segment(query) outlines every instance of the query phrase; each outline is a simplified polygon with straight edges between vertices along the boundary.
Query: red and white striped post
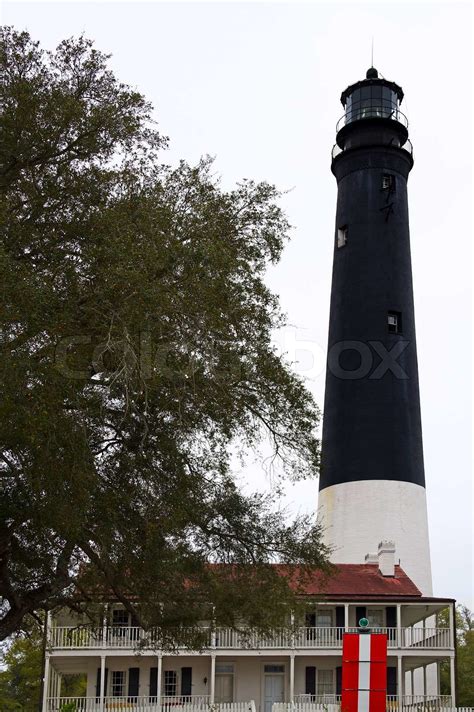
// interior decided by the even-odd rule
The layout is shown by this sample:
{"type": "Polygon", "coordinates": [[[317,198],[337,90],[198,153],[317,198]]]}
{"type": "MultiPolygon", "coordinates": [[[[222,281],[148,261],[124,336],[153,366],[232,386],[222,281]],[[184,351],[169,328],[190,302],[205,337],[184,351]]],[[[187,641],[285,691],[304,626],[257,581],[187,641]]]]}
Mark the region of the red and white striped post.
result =
{"type": "Polygon", "coordinates": [[[344,633],[343,638],[342,692],[341,707],[341,712],[386,712],[387,674],[387,634],[364,633],[344,633]]]}

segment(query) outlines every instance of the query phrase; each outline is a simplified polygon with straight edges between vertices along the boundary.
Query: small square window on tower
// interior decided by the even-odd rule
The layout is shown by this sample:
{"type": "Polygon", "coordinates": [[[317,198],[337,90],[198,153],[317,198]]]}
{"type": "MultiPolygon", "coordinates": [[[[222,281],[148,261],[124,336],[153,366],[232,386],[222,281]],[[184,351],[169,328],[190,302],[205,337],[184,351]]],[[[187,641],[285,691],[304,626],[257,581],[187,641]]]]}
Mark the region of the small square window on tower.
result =
{"type": "Polygon", "coordinates": [[[401,333],[402,329],[402,325],[401,314],[400,312],[390,311],[387,318],[388,328],[389,333],[401,333]]]}
{"type": "Polygon", "coordinates": [[[348,230],[347,226],[343,226],[337,229],[337,247],[339,248],[344,247],[347,243],[347,236],[348,230]]]}
{"type": "Polygon", "coordinates": [[[395,176],[394,176],[390,174],[384,174],[382,178],[382,190],[386,190],[391,192],[395,190],[395,176]]]}

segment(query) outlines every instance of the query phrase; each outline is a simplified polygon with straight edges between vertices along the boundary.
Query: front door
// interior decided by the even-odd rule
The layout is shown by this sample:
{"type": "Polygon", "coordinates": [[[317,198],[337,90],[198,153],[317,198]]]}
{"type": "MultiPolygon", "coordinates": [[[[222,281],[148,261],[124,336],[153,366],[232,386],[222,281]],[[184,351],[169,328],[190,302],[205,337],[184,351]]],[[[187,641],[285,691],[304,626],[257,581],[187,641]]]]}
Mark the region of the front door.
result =
{"type": "Polygon", "coordinates": [[[215,703],[228,703],[233,701],[233,674],[230,674],[216,674],[215,681],[215,703]]]}
{"type": "Polygon", "coordinates": [[[270,673],[265,673],[264,678],[264,712],[272,712],[272,707],[273,703],[284,701],[284,675],[280,673],[276,674],[270,673]]]}

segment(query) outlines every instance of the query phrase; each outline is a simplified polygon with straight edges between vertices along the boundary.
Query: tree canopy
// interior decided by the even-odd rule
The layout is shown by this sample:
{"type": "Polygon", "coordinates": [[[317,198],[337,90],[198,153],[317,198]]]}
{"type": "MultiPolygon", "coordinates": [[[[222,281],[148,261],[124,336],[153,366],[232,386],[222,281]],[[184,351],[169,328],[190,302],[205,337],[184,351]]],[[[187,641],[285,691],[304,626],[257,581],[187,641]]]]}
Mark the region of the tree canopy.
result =
{"type": "Polygon", "coordinates": [[[64,40],[53,53],[42,49],[27,33],[3,27],[0,60],[4,79],[1,86],[0,245],[1,312],[0,459],[1,494],[0,551],[1,640],[20,628],[27,614],[93,599],[98,591],[108,591],[137,615],[143,625],[158,625],[164,632],[184,623],[192,627],[202,616],[204,606],[212,605],[216,619],[231,626],[242,616],[261,628],[281,621],[294,594],[270,564],[276,561],[326,567],[326,552],[313,518],[300,517],[288,523],[274,508],[271,495],[243,494],[232,473],[231,454],[236,442],[249,449],[268,439],[281,476],[299,478],[316,475],[319,466],[318,409],[306,388],[272,346],[272,330],[284,323],[277,300],[264,283],[266,267],[278,261],[290,229],[274,186],[245,179],[231,191],[223,190],[208,158],[193,167],[184,162],[173,168],[162,164],[167,141],[157,130],[151,106],[139,92],[119,82],[109,67],[109,59],[84,38],[64,40]],[[219,561],[232,567],[208,566],[219,561]]]}

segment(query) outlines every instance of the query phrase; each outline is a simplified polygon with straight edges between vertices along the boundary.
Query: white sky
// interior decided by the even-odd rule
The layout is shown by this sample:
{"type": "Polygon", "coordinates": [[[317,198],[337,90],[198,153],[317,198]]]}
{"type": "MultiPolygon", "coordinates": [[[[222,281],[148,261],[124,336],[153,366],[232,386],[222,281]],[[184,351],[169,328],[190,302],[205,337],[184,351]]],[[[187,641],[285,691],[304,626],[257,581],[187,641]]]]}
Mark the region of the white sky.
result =
{"type": "MultiPolygon", "coordinates": [[[[472,607],[471,358],[471,239],[472,17],[469,3],[296,3],[202,3],[118,2],[77,3],[7,2],[2,5],[2,23],[26,29],[47,48],[53,48],[62,38],[83,33],[96,41],[97,48],[113,54],[112,66],[121,80],[137,87],[154,104],[160,129],[172,139],[166,162],[174,163],[181,157],[193,163],[206,152],[214,156],[225,187],[244,177],[266,180],[291,191],[282,201],[295,230],[281,262],[269,275],[268,282],[278,295],[292,327],[278,337],[322,407],[331,275],[336,183],[330,171],[330,151],[335,139],[335,125],[342,112],[339,95],[348,84],[363,78],[370,63],[371,41],[374,36],[374,64],[386,78],[396,81],[406,91],[402,109],[408,115],[416,162],[409,181],[410,213],[426,474],[435,595],[450,595],[472,607]]],[[[294,511],[313,511],[317,502],[317,481],[287,487],[286,500],[294,511]]],[[[253,465],[251,473],[261,485],[265,476],[253,465]]]]}

